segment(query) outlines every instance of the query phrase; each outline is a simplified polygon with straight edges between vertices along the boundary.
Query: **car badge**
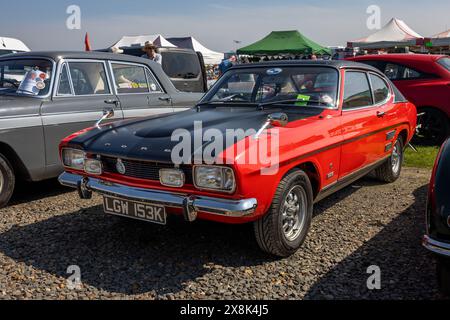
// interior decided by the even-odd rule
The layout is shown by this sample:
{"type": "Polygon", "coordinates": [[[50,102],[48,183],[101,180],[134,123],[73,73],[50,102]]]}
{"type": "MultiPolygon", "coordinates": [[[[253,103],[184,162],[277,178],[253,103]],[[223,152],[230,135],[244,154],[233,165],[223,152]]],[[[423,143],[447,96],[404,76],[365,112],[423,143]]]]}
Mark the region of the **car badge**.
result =
{"type": "Polygon", "coordinates": [[[126,173],[126,168],[124,164],[121,159],[118,159],[116,164],[116,168],[118,172],[119,173],[123,175],[126,173]]]}
{"type": "Polygon", "coordinates": [[[269,69],[266,71],[267,75],[276,75],[280,74],[283,70],[284,69],[278,68],[271,68],[273,69],[269,69]]]}

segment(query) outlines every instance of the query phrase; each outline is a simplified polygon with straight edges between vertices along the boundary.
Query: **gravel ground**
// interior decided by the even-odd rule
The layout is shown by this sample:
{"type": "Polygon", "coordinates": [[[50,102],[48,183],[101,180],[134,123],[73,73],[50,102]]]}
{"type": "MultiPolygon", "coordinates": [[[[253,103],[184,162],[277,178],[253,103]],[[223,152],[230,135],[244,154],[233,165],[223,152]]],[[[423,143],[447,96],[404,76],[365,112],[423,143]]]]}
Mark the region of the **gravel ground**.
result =
{"type": "Polygon", "coordinates": [[[12,205],[0,211],[0,299],[232,299],[441,299],[436,289],[433,258],[421,246],[421,237],[424,231],[424,211],[430,171],[406,168],[398,182],[391,185],[383,185],[367,177],[316,205],[311,233],[302,250],[289,259],[273,260],[260,252],[254,240],[251,225],[231,226],[205,222],[197,222],[190,225],[177,218],[172,218],[168,226],[164,227],[123,220],[102,213],[99,196],[87,202],[79,200],[76,193],[59,186],[56,181],[23,185],[14,197],[12,205]],[[374,264],[381,268],[381,290],[369,291],[366,286],[367,268],[374,264]],[[67,286],[67,267],[77,264],[81,270],[82,287],[71,291],[67,286]]]}

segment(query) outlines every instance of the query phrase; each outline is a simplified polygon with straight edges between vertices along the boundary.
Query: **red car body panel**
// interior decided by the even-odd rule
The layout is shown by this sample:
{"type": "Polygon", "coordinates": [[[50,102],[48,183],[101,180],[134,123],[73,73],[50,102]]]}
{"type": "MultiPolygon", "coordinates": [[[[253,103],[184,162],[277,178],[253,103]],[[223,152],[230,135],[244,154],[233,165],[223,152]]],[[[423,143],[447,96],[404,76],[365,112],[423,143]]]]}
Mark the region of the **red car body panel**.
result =
{"type": "MultiPolygon", "coordinates": [[[[199,212],[198,218],[226,223],[238,224],[258,220],[266,213],[270,206],[279,183],[288,172],[294,168],[303,168],[309,175],[316,200],[320,200],[322,194],[328,189],[338,184],[338,182],[383,159],[390,155],[390,150],[386,151],[386,144],[396,141],[399,135],[403,135],[407,143],[411,140],[415,132],[417,117],[416,107],[410,102],[394,102],[394,92],[391,87],[390,99],[383,105],[348,111],[342,110],[345,75],[346,70],[342,69],[339,97],[339,108],[325,110],[320,115],[288,123],[286,127],[276,128],[279,135],[279,169],[275,175],[261,175],[262,164],[233,165],[237,184],[235,192],[231,194],[198,190],[192,185],[186,185],[182,188],[175,189],[163,186],[159,183],[111,174],[101,175],[104,180],[130,186],[175,192],[189,195],[208,196],[227,199],[235,199],[256,198],[258,202],[257,210],[250,216],[235,218],[199,212]],[[396,131],[391,140],[387,140],[387,134],[396,131]]],[[[60,149],[68,145],[75,134],[62,141],[60,149]]],[[[166,208],[169,214],[182,214],[180,209],[166,208]]],[[[225,150],[218,158],[227,159],[230,150],[225,150]]],[[[259,138],[270,139],[272,128],[259,138]]],[[[67,169],[68,172],[89,176],[85,173],[67,169]]],[[[248,146],[252,148],[252,141],[246,141],[248,146]]]]}
{"type": "Polygon", "coordinates": [[[427,75],[423,78],[398,80],[392,80],[396,86],[405,96],[409,101],[416,105],[417,108],[430,107],[434,107],[442,111],[450,118],[450,72],[436,61],[449,56],[439,55],[405,54],[387,54],[385,55],[372,55],[360,56],[346,59],[350,61],[363,62],[374,61],[392,63],[407,67],[427,75]]]}

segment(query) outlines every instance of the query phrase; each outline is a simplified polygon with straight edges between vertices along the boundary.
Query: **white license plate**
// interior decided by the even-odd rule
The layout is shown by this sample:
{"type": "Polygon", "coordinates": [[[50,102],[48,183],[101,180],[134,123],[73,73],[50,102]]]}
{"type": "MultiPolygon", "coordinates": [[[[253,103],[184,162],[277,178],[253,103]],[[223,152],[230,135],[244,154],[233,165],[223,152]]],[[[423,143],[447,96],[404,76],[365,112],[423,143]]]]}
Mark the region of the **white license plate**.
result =
{"type": "Polygon", "coordinates": [[[125,200],[119,198],[104,196],[103,199],[103,204],[105,213],[137,219],[158,224],[166,225],[167,216],[166,216],[165,207],[158,205],[151,204],[125,200]]]}

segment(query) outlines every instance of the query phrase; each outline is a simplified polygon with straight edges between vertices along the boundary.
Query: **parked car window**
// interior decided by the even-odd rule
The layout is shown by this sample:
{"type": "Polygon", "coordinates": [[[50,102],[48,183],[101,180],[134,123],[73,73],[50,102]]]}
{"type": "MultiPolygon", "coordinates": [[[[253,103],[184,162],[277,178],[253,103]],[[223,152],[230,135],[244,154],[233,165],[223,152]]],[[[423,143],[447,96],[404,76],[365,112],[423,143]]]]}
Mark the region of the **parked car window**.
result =
{"type": "Polygon", "coordinates": [[[53,64],[51,61],[42,59],[12,59],[10,60],[0,61],[0,94],[6,94],[10,93],[22,95],[35,96],[44,96],[49,94],[53,70],[53,64]]]}
{"type": "Polygon", "coordinates": [[[409,68],[405,66],[400,65],[391,63],[387,63],[384,72],[387,77],[391,80],[401,80],[414,79],[425,78],[428,76],[427,75],[411,68],[409,68]]]}
{"type": "Polygon", "coordinates": [[[73,94],[71,89],[69,75],[68,77],[68,72],[67,65],[63,64],[60,75],[59,79],[58,90],[57,95],[71,95],[73,94]]]}
{"type": "Polygon", "coordinates": [[[105,67],[103,63],[99,62],[69,62],[69,68],[73,86],[75,95],[86,95],[109,94],[110,92],[107,81],[106,76],[105,67]]]}
{"type": "Polygon", "coordinates": [[[191,53],[167,52],[163,52],[163,69],[170,78],[181,79],[197,79],[201,72],[201,68],[199,62],[198,57],[195,53],[189,54],[191,53]]]}
{"type": "Polygon", "coordinates": [[[449,71],[450,71],[450,58],[444,57],[446,58],[442,58],[437,61],[438,63],[449,71]]]}
{"type": "Polygon", "coordinates": [[[401,71],[400,70],[400,66],[396,64],[392,64],[390,63],[386,65],[384,72],[387,77],[391,80],[396,80],[400,78],[401,71]]]}
{"type": "Polygon", "coordinates": [[[113,63],[112,66],[114,78],[115,83],[118,94],[128,94],[145,93],[149,93],[149,85],[147,81],[145,70],[143,66],[132,65],[126,64],[117,64],[113,63]]]}
{"type": "Polygon", "coordinates": [[[345,77],[345,85],[343,109],[348,109],[353,108],[364,107],[369,106],[373,104],[371,91],[366,73],[360,72],[346,72],[345,77]]]}
{"type": "Polygon", "coordinates": [[[370,74],[370,78],[372,86],[373,95],[375,104],[377,104],[383,102],[388,98],[389,94],[389,88],[385,81],[383,79],[376,75],[372,74],[370,74]]]}
{"type": "Polygon", "coordinates": [[[163,92],[162,88],[160,86],[151,72],[146,68],[146,70],[147,80],[149,85],[150,91],[155,93],[159,92],[163,92]]]}

